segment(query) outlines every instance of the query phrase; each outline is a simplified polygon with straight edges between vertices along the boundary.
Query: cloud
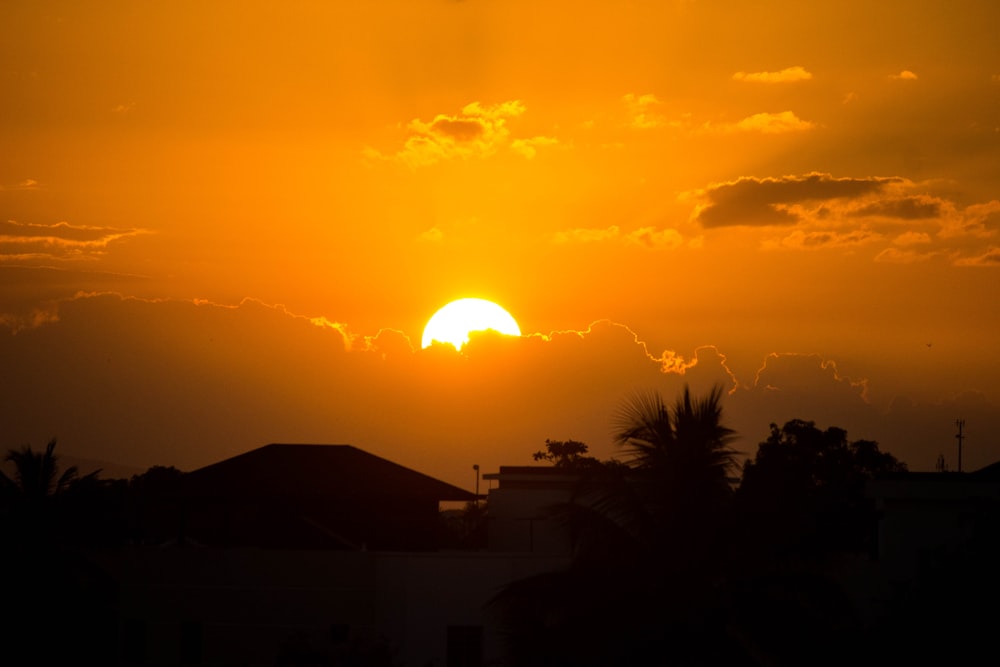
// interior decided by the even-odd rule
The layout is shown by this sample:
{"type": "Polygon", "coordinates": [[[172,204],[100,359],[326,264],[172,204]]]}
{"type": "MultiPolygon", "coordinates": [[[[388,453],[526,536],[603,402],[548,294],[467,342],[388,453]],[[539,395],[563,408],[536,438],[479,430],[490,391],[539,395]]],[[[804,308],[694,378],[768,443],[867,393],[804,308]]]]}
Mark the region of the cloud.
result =
{"type": "Polygon", "coordinates": [[[798,118],[792,111],[784,111],[779,113],[759,113],[743,119],[729,127],[735,131],[755,131],[767,134],[775,134],[808,130],[814,127],[814,123],[798,118]]]}
{"type": "Polygon", "coordinates": [[[893,80],[914,81],[918,79],[918,75],[909,70],[903,70],[897,74],[889,75],[889,78],[893,80]]]}
{"type": "Polygon", "coordinates": [[[0,183],[0,192],[9,191],[33,191],[42,189],[40,183],[36,180],[32,178],[25,178],[15,184],[5,186],[0,183]]]}
{"type": "Polygon", "coordinates": [[[665,105],[653,94],[646,94],[638,95],[630,93],[623,96],[622,100],[626,107],[629,126],[636,129],[649,129],[667,126],[674,124],[658,111],[665,105]]]}
{"type": "Polygon", "coordinates": [[[478,102],[471,102],[455,115],[440,114],[430,121],[415,119],[406,125],[408,136],[401,150],[388,157],[369,146],[362,153],[370,159],[390,159],[414,168],[432,165],[438,162],[455,159],[488,158],[502,148],[509,147],[516,153],[530,159],[534,157],[538,147],[557,143],[557,139],[540,136],[526,139],[512,139],[507,121],[521,116],[527,109],[518,99],[494,105],[484,105],[478,102]]]}
{"type": "Polygon", "coordinates": [[[705,123],[702,127],[702,131],[706,132],[727,133],[750,132],[757,132],[765,134],[779,134],[806,131],[815,127],[814,123],[799,118],[794,112],[788,110],[776,113],[764,112],[752,115],[734,123],[705,123]]]}
{"type": "Polygon", "coordinates": [[[775,353],[767,354],[762,365],[756,372],[752,387],[769,391],[795,392],[816,384],[814,378],[819,374],[835,382],[823,384],[839,392],[845,392],[866,402],[869,382],[866,378],[851,378],[843,376],[838,372],[836,361],[824,358],[818,353],[775,353]]]}
{"type": "Polygon", "coordinates": [[[961,212],[951,216],[947,219],[941,232],[942,236],[948,238],[966,236],[985,238],[993,237],[1000,229],[1000,200],[990,200],[992,201],[967,206],[961,212]]]}
{"type": "Polygon", "coordinates": [[[733,74],[733,80],[747,82],[772,84],[775,83],[785,83],[803,81],[812,79],[812,74],[800,66],[792,66],[776,72],[755,72],[749,73],[741,71],[733,74]]]}
{"type": "Polygon", "coordinates": [[[66,222],[60,222],[50,225],[19,222],[12,220],[0,223],[0,262],[8,262],[29,259],[43,259],[66,260],[91,258],[104,254],[110,245],[116,242],[151,232],[143,229],[121,229],[105,227],[72,225],[66,222]]]}
{"type": "Polygon", "coordinates": [[[694,194],[705,202],[696,207],[693,219],[704,227],[719,227],[735,225],[785,225],[797,223],[802,219],[802,211],[795,209],[791,205],[806,202],[825,202],[845,198],[855,198],[882,191],[890,184],[903,182],[897,177],[837,178],[825,173],[815,172],[801,176],[768,177],[764,178],[742,177],[734,181],[713,184],[694,194]]]}
{"type": "Polygon", "coordinates": [[[839,248],[866,245],[883,239],[882,235],[867,229],[860,229],[843,232],[829,230],[817,231],[808,231],[797,230],[782,238],[765,242],[761,245],[763,250],[784,249],[806,249],[839,248]]]}
{"type": "MultiPolygon", "coordinates": [[[[190,469],[273,442],[348,443],[454,483],[467,484],[470,461],[494,471],[500,465],[527,465],[545,438],[573,438],[587,442],[597,457],[616,455],[608,430],[615,408],[636,389],[655,389],[670,401],[688,384],[697,396],[718,382],[728,391],[723,404],[725,422],[743,437],[738,446],[750,455],[767,434],[767,423],[799,418],[847,429],[854,438],[874,438],[917,469],[932,467],[942,440],[935,428],[912,429],[914,413],[897,402],[889,414],[870,400],[873,379],[844,373],[835,359],[812,352],[767,353],[745,378],[735,374],[727,351],[713,345],[700,345],[687,352],[654,349],[630,326],[603,320],[581,329],[515,337],[475,336],[463,356],[446,346],[419,350],[404,332],[387,328],[367,336],[334,317],[306,317],[250,299],[231,305],[195,301],[134,299],[111,294],[90,294],[63,301],[35,328],[4,337],[0,353],[5,382],[0,383],[0,422],[5,424],[2,447],[42,442],[56,434],[66,454],[142,466],[158,464],[190,469]]],[[[963,398],[928,410],[936,417],[966,414],[983,434],[1000,429],[1000,409],[981,398],[963,398]]],[[[999,452],[986,442],[974,454],[988,464],[999,452]]]]}
{"type": "Polygon", "coordinates": [[[875,256],[874,261],[880,263],[905,264],[912,264],[929,260],[940,255],[938,252],[922,252],[911,249],[905,249],[891,246],[884,249],[875,256]]]}
{"type": "Polygon", "coordinates": [[[558,244],[576,244],[616,242],[632,245],[639,245],[649,248],[656,248],[675,249],[685,244],[683,237],[677,230],[670,228],[659,229],[655,227],[643,227],[624,234],[617,225],[612,225],[606,228],[578,228],[557,232],[551,238],[552,242],[558,244]]]}
{"type": "Polygon", "coordinates": [[[421,240],[429,242],[439,242],[443,240],[444,236],[444,232],[439,227],[435,226],[421,233],[420,238],[421,240]]]}
{"type": "Polygon", "coordinates": [[[855,217],[882,217],[909,220],[936,218],[941,216],[945,203],[940,199],[926,195],[918,195],[889,199],[878,200],[853,209],[849,214],[855,217]]]}
{"type": "Polygon", "coordinates": [[[617,225],[613,225],[606,228],[578,228],[556,232],[552,237],[552,241],[557,244],[584,243],[600,242],[618,240],[620,237],[620,229],[617,225]]]}
{"type": "Polygon", "coordinates": [[[1000,267],[1000,246],[991,246],[979,254],[974,256],[957,258],[954,262],[955,266],[974,267],[1000,267]]]}
{"type": "Polygon", "coordinates": [[[510,147],[512,151],[528,159],[533,159],[537,153],[537,147],[555,146],[559,143],[557,139],[550,137],[538,136],[527,139],[516,139],[511,142],[510,147]]]}
{"type": "Polygon", "coordinates": [[[924,232],[908,231],[899,235],[892,240],[894,244],[902,246],[908,246],[928,244],[932,242],[930,235],[924,232]]]}

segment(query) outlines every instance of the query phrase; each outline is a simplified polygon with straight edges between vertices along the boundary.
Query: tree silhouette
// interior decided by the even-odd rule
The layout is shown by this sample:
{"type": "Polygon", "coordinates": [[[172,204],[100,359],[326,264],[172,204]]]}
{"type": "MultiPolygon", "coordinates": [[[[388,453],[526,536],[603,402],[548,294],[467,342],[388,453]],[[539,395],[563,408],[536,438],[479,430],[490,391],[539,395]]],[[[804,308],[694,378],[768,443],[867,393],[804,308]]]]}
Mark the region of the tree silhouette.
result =
{"type": "Polygon", "coordinates": [[[8,451],[5,461],[14,464],[13,476],[0,473],[3,524],[0,528],[0,538],[5,542],[0,549],[0,568],[7,574],[0,623],[0,642],[4,647],[4,656],[10,664],[68,664],[72,662],[109,664],[114,643],[114,582],[80,553],[66,547],[82,529],[75,520],[91,521],[89,500],[100,486],[96,478],[99,471],[80,477],[75,466],[60,472],[53,438],[43,451],[34,451],[30,446],[8,451]],[[64,515],[64,509],[85,509],[82,513],[64,515]]]}
{"type": "Polygon", "coordinates": [[[56,439],[52,438],[43,452],[35,451],[28,444],[17,450],[9,450],[4,460],[14,465],[13,478],[0,471],[0,486],[2,490],[2,507],[8,521],[7,537],[31,540],[52,539],[57,528],[56,503],[75,483],[96,478],[99,470],[81,478],[76,467],[72,466],[59,473],[58,458],[55,454],[56,439]]]}
{"type": "Polygon", "coordinates": [[[588,447],[585,443],[574,440],[561,441],[545,439],[545,450],[536,451],[533,455],[533,459],[537,461],[547,461],[559,468],[577,468],[592,465],[599,463],[598,459],[587,455],[588,447]]]}
{"type": "Polygon", "coordinates": [[[687,388],[670,408],[656,392],[632,394],[613,417],[615,441],[624,452],[624,459],[584,467],[573,501],[559,508],[575,539],[574,557],[569,568],[515,582],[496,597],[493,609],[506,633],[511,664],[533,665],[680,664],[734,664],[742,649],[713,618],[718,608],[717,583],[733,486],[732,474],[736,452],[729,447],[735,434],[722,424],[721,388],[715,387],[706,397],[695,399],[687,388]]]}
{"type": "Polygon", "coordinates": [[[18,450],[9,450],[4,460],[13,464],[15,468],[13,480],[0,470],[0,483],[7,489],[16,493],[26,502],[41,502],[47,497],[63,492],[78,475],[78,469],[74,466],[69,467],[58,477],[58,458],[54,453],[56,439],[51,439],[43,452],[34,452],[29,444],[18,450]]]}
{"type": "Polygon", "coordinates": [[[744,524],[764,550],[763,557],[770,558],[777,554],[813,557],[844,551],[863,551],[869,548],[875,519],[874,509],[864,493],[866,481],[880,476],[905,472],[907,466],[888,453],[880,451],[877,443],[866,440],[849,441],[845,430],[833,426],[821,431],[813,422],[795,419],[779,427],[772,423],[769,438],[760,444],[754,458],[745,462],[739,492],[741,510],[745,516],[744,524]]]}
{"type": "Polygon", "coordinates": [[[730,448],[736,434],[722,423],[722,388],[716,385],[705,397],[693,398],[687,386],[670,408],[658,392],[637,392],[627,399],[613,417],[614,441],[625,453],[624,461],[605,464],[584,477],[578,491],[573,528],[583,552],[605,542],[604,549],[624,554],[628,546],[643,553],[700,563],[715,549],[715,543],[723,530],[733,491],[736,450],[730,448]]]}

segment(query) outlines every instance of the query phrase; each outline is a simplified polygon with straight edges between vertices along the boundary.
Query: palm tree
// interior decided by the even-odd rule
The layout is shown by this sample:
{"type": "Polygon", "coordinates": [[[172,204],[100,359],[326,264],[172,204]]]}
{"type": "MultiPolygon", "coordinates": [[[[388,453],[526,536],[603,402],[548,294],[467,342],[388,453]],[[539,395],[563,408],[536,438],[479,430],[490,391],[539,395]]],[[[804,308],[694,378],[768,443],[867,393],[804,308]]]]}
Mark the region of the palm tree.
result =
{"type": "Polygon", "coordinates": [[[0,513],[7,515],[14,535],[30,539],[51,537],[53,517],[52,510],[53,501],[63,495],[76,481],[96,477],[98,470],[80,479],[76,466],[71,466],[59,474],[58,458],[54,453],[57,440],[51,439],[43,452],[36,452],[28,444],[18,450],[10,449],[3,460],[14,465],[13,478],[0,470],[0,513]]]}
{"type": "Polygon", "coordinates": [[[718,566],[725,553],[726,518],[732,493],[736,452],[729,447],[736,434],[722,425],[721,388],[715,387],[704,399],[694,399],[687,388],[671,408],[657,392],[634,393],[613,417],[615,443],[624,449],[627,458],[586,467],[573,502],[559,508],[575,539],[574,560],[568,569],[539,575],[510,585],[495,599],[495,608],[510,633],[508,645],[518,664],[575,665],[626,664],[727,664],[740,650],[710,618],[717,606],[718,566]]]}
{"type": "Polygon", "coordinates": [[[25,502],[37,503],[50,496],[57,495],[65,491],[78,476],[78,469],[74,466],[69,467],[58,476],[58,458],[54,453],[57,439],[51,439],[44,452],[34,452],[29,444],[18,450],[9,450],[4,460],[14,465],[14,479],[10,478],[0,469],[0,485],[21,497],[25,502]]]}
{"type": "Polygon", "coordinates": [[[728,447],[735,438],[735,432],[722,425],[722,388],[716,384],[706,397],[694,400],[687,385],[671,411],[657,391],[638,392],[622,405],[614,419],[616,444],[623,447],[632,459],[628,462],[631,468],[653,470],[658,473],[691,481],[691,486],[715,489],[731,489],[733,481],[730,474],[735,467],[736,451],[728,447]]]}
{"type": "Polygon", "coordinates": [[[719,532],[721,519],[733,494],[737,452],[730,447],[736,433],[722,424],[722,389],[717,384],[704,398],[695,399],[687,386],[671,409],[657,391],[638,392],[627,398],[613,418],[615,443],[624,450],[627,458],[622,464],[602,467],[586,478],[578,494],[576,527],[578,535],[592,544],[595,529],[608,538],[610,525],[618,528],[618,546],[630,545],[657,557],[665,553],[677,556],[684,552],[694,553],[710,546],[705,541],[719,532]]]}

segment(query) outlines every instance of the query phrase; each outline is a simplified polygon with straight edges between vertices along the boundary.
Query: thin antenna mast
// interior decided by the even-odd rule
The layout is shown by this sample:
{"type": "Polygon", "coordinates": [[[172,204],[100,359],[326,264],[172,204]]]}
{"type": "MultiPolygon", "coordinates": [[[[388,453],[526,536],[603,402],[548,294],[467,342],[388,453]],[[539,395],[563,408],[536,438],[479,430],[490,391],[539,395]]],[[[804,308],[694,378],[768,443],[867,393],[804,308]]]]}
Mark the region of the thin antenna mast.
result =
{"type": "Polygon", "coordinates": [[[956,424],[958,431],[956,437],[958,441],[958,472],[962,472],[962,446],[964,438],[963,431],[965,420],[963,419],[957,419],[956,424]]]}

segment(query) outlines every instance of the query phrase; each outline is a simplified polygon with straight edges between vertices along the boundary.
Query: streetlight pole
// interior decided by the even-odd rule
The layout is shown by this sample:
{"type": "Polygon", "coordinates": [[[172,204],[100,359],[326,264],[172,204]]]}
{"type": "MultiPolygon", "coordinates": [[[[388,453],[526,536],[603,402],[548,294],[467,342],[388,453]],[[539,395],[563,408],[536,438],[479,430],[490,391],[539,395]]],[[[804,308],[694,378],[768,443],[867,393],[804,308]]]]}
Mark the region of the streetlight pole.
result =
{"type": "Polygon", "coordinates": [[[955,436],[958,441],[958,472],[962,472],[962,446],[964,437],[963,434],[963,429],[965,421],[964,419],[955,420],[958,428],[958,434],[955,436]]]}
{"type": "Polygon", "coordinates": [[[475,472],[475,489],[476,503],[478,506],[479,496],[479,487],[480,475],[479,473],[480,467],[478,464],[474,464],[473,469],[475,472]]]}

